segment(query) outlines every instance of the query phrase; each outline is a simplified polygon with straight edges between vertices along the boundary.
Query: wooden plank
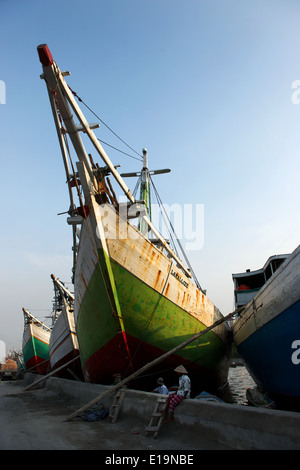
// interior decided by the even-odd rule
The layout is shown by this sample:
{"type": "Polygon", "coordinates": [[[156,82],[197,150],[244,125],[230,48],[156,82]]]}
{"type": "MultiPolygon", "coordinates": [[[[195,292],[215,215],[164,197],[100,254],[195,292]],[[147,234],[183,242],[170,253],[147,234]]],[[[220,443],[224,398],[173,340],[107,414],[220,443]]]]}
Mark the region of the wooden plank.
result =
{"type": "Polygon", "coordinates": [[[166,416],[162,413],[162,409],[160,409],[161,405],[165,405],[167,401],[167,397],[162,399],[158,398],[154,411],[150,419],[149,425],[145,428],[146,434],[146,435],[150,432],[154,432],[154,438],[156,438],[166,416]],[[156,420],[156,425],[155,423],[156,420]]]}
{"type": "Polygon", "coordinates": [[[158,430],[158,426],[148,426],[146,429],[147,432],[156,432],[158,430]]]}
{"type": "Polygon", "coordinates": [[[80,357],[79,355],[69,361],[65,364],[52,371],[48,374],[44,376],[36,381],[32,383],[23,390],[26,391],[34,387],[48,378],[55,374],[69,365],[79,358],[80,357]]]}
{"type": "Polygon", "coordinates": [[[125,396],[125,390],[119,390],[116,392],[116,396],[114,398],[113,404],[112,404],[109,416],[111,418],[111,422],[114,423],[116,422],[119,412],[125,396]]]}

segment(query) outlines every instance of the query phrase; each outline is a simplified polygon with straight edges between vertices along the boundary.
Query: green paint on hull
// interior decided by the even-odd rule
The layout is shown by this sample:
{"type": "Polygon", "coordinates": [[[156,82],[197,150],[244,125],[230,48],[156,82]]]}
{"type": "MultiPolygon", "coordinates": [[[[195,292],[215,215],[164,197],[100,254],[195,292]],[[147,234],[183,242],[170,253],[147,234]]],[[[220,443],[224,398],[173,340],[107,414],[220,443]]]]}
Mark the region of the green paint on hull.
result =
{"type": "MultiPolygon", "coordinates": [[[[202,331],[206,326],[175,304],[145,284],[116,263],[112,263],[116,284],[118,288],[119,299],[126,332],[131,335],[143,341],[164,351],[167,351],[182,343],[192,335],[202,331]]],[[[214,368],[224,355],[224,345],[220,338],[213,332],[209,332],[204,336],[195,341],[177,353],[181,357],[200,364],[208,368],[214,368]]]]}
{"type": "Polygon", "coordinates": [[[31,359],[35,356],[45,360],[49,360],[49,345],[32,336],[30,340],[24,345],[23,352],[24,363],[26,364],[31,359]]]}
{"type": "MultiPolygon", "coordinates": [[[[111,264],[116,286],[126,333],[163,351],[168,351],[188,338],[206,327],[192,316],[145,284],[125,269],[111,260],[111,264]]],[[[102,278],[106,264],[104,259],[103,252],[99,251],[102,272],[96,267],[82,301],[77,321],[77,332],[83,369],[88,359],[115,337],[120,327],[117,317],[113,315],[113,295],[110,288],[110,298],[102,278]]],[[[213,372],[224,356],[226,347],[221,339],[214,332],[210,332],[177,353],[181,357],[209,369],[213,372]]],[[[105,281],[109,287],[109,280],[106,274],[105,281]]],[[[135,351],[130,351],[133,356],[135,351]]]]}
{"type": "Polygon", "coordinates": [[[97,264],[81,304],[77,320],[76,328],[81,360],[83,366],[90,357],[103,345],[110,341],[116,334],[118,327],[118,323],[113,313],[115,309],[112,300],[112,296],[109,279],[107,273],[103,252],[99,250],[99,265],[97,264]]]}

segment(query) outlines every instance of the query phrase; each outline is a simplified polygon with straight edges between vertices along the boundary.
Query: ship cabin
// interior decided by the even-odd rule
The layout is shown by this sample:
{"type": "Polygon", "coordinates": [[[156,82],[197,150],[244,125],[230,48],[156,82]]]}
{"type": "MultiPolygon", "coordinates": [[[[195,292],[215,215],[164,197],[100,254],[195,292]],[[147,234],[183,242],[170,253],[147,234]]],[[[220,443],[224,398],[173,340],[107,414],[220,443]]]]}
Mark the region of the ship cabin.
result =
{"type": "Polygon", "coordinates": [[[276,271],[280,266],[290,255],[275,255],[270,257],[262,268],[258,270],[252,271],[248,269],[243,273],[232,274],[234,285],[234,293],[235,309],[239,308],[245,305],[252,300],[252,299],[268,280],[276,271]]]}

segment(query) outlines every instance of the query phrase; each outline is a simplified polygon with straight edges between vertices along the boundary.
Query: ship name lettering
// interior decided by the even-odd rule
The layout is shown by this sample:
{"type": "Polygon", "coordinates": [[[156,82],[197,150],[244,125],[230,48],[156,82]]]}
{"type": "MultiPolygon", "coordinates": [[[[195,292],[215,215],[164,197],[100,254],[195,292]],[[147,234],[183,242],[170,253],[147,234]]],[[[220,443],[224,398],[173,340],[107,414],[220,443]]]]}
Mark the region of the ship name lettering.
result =
{"type": "Polygon", "coordinates": [[[182,278],[178,273],[173,270],[171,271],[171,275],[175,277],[183,286],[188,287],[189,284],[183,279],[182,278]]]}

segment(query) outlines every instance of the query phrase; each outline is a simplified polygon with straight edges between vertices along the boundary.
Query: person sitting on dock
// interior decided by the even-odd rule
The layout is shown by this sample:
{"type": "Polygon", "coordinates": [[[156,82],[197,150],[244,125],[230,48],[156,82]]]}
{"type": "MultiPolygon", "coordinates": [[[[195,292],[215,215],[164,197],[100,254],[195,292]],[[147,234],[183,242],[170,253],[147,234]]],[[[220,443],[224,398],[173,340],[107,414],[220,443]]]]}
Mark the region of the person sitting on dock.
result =
{"type": "Polygon", "coordinates": [[[174,391],[176,392],[169,395],[162,413],[167,415],[167,411],[169,407],[169,421],[172,421],[174,418],[174,413],[175,407],[179,405],[184,399],[190,397],[191,383],[190,379],[187,374],[189,373],[187,371],[182,364],[173,370],[179,375],[179,386],[169,388],[169,392],[174,391]]]}
{"type": "Polygon", "coordinates": [[[152,391],[155,393],[164,394],[168,395],[168,389],[164,384],[163,377],[162,379],[161,377],[157,379],[157,383],[159,386],[152,391]]]}

